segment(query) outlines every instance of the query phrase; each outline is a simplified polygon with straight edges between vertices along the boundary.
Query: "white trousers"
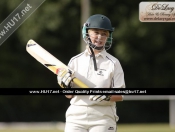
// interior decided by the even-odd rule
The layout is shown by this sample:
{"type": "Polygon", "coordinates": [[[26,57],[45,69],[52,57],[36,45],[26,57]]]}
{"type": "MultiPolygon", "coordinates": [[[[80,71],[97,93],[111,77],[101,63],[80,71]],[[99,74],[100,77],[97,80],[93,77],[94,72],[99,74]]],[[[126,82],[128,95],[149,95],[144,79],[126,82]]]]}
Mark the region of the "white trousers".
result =
{"type": "Polygon", "coordinates": [[[66,113],[66,119],[65,132],[116,132],[117,128],[117,125],[118,117],[116,114],[116,110],[114,106],[80,106],[70,105],[66,113]]]}

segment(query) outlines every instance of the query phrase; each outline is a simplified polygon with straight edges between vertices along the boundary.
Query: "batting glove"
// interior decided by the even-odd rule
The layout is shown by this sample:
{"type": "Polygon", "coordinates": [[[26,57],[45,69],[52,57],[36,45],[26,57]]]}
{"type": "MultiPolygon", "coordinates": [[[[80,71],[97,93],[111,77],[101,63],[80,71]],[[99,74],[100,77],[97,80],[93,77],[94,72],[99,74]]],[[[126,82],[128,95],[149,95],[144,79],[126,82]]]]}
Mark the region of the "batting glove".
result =
{"type": "Polygon", "coordinates": [[[61,72],[60,70],[57,76],[57,80],[59,85],[63,88],[71,88],[72,75],[71,71],[67,71],[66,69],[62,69],[61,72]]]}
{"type": "Polygon", "coordinates": [[[111,95],[90,95],[89,100],[94,101],[99,101],[97,102],[105,101],[109,101],[111,97],[111,95]]]}

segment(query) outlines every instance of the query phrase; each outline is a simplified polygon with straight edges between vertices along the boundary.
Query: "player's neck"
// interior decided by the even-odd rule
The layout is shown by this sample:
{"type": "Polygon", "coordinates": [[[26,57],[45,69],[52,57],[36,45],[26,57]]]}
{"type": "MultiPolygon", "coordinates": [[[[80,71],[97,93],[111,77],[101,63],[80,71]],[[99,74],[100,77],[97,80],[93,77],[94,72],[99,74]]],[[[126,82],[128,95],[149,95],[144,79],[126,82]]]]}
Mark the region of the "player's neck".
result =
{"type": "MultiPolygon", "coordinates": [[[[99,50],[93,49],[93,51],[95,55],[101,52],[103,50],[99,50]]],[[[87,47],[88,49],[88,51],[91,55],[91,49],[90,51],[89,47],[87,47]]]]}
{"type": "Polygon", "coordinates": [[[93,49],[95,55],[101,52],[101,50],[97,50],[93,49]]]}

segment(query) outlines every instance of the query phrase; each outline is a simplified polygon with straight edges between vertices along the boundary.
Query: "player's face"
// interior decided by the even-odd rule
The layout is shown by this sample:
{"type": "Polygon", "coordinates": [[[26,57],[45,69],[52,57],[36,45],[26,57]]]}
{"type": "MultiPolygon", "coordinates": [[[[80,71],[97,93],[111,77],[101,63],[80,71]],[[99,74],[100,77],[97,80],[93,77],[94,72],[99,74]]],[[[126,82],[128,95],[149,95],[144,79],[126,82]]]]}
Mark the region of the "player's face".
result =
{"type": "Polygon", "coordinates": [[[92,29],[88,30],[89,35],[92,43],[96,45],[98,47],[104,46],[106,42],[109,35],[109,32],[105,30],[99,29],[92,29]]]}

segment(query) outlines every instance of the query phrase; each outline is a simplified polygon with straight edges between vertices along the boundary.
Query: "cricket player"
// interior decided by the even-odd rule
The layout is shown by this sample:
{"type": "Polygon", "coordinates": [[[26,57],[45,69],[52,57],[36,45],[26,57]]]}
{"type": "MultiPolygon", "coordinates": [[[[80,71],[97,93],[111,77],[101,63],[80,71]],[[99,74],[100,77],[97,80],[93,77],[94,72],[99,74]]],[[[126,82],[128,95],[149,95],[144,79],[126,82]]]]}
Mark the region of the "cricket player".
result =
{"type": "MultiPolygon", "coordinates": [[[[100,14],[97,14],[90,16],[84,24],[82,30],[82,34],[83,38],[87,45],[85,51],[71,58],[69,62],[68,66],[75,71],[74,75],[87,85],[92,88],[125,88],[124,73],[120,63],[118,59],[108,53],[107,50],[111,47],[112,43],[112,34],[114,30],[109,19],[105,16],[100,14]]],[[[116,132],[117,128],[117,122],[119,118],[116,113],[116,102],[123,101],[123,95],[66,95],[67,98],[71,99],[70,104],[71,104],[66,112],[66,121],[65,132],[116,132]]],[[[72,81],[73,76],[71,72],[63,71],[57,76],[57,80],[60,86],[66,88],[72,88],[77,87],[72,81]]]]}

